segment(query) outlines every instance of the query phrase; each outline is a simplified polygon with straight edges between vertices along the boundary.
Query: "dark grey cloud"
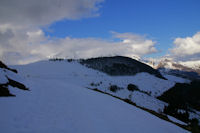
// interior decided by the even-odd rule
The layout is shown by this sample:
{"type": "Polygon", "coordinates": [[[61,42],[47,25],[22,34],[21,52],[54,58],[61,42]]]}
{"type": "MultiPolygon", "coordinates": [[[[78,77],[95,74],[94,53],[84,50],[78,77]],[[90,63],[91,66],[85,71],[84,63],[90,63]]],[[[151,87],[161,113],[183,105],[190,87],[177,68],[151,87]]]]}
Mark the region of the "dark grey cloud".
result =
{"type": "Polygon", "coordinates": [[[4,47],[9,47],[9,41],[13,36],[14,38],[14,35],[12,31],[12,30],[9,29],[4,32],[0,32],[0,38],[1,46],[4,47]]]}
{"type": "Polygon", "coordinates": [[[24,26],[25,25],[43,25],[50,24],[53,22],[63,19],[77,19],[85,17],[89,17],[93,16],[98,15],[97,10],[98,12],[98,4],[102,2],[104,0],[1,0],[0,3],[0,15],[1,19],[0,20],[0,24],[12,24],[24,26]]]}

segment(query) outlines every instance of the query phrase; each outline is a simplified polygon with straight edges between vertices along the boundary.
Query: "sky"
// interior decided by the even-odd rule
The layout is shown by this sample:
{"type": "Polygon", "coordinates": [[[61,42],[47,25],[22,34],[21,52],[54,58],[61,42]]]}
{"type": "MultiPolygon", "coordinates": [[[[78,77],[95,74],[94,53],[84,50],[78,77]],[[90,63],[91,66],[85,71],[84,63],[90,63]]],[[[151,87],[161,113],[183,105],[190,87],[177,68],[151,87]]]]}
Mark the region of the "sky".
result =
{"type": "Polygon", "coordinates": [[[40,60],[57,57],[68,58],[87,58],[103,56],[110,56],[119,55],[131,57],[150,58],[159,58],[166,57],[171,58],[177,61],[181,61],[200,60],[200,0],[122,0],[41,0],[0,0],[0,60],[2,60],[8,64],[24,64],[40,60]]]}

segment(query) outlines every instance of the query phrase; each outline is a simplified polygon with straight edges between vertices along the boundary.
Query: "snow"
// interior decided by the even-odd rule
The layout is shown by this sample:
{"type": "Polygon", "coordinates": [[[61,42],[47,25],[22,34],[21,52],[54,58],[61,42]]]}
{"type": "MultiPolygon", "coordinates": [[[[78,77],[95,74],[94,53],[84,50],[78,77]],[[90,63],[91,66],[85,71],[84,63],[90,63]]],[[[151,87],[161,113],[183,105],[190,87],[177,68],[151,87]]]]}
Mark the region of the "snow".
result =
{"type": "Polygon", "coordinates": [[[134,76],[116,76],[110,77],[112,76],[107,76],[107,74],[104,78],[107,80],[104,80],[102,85],[98,88],[107,88],[105,87],[110,85],[108,84],[116,85],[123,88],[127,88],[128,84],[132,83],[133,84],[137,85],[139,89],[150,93],[153,95],[151,96],[158,96],[160,95],[167,90],[175,85],[175,82],[170,81],[161,79],[147,73],[139,73],[134,76]]]}
{"type": "Polygon", "coordinates": [[[172,65],[173,62],[167,61],[169,62],[164,62],[166,63],[165,68],[171,69],[175,69],[177,68],[172,65]]]}
{"type": "MultiPolygon", "coordinates": [[[[157,92],[158,87],[155,85],[161,82],[165,90],[174,84],[170,81],[160,79],[156,83],[157,77],[144,73],[138,74],[135,76],[124,76],[112,77],[105,74],[85,67],[76,62],[69,63],[67,62],[55,62],[43,61],[23,66],[15,66],[18,70],[20,75],[25,83],[30,89],[32,91],[23,91],[10,87],[9,89],[15,92],[17,96],[14,98],[0,98],[0,128],[2,133],[25,133],[46,132],[50,133],[61,132],[77,133],[88,132],[102,133],[106,132],[113,133],[139,133],[143,132],[154,133],[187,133],[189,132],[173,124],[163,120],[131,105],[109,96],[87,89],[92,82],[97,83],[103,82],[98,87],[107,91],[110,83],[115,84],[122,87],[126,87],[129,82],[137,84],[140,88],[148,91],[157,92]],[[141,80],[153,81],[145,85],[140,85],[141,80]]],[[[145,99],[142,102],[148,101],[149,97],[135,91],[133,93],[133,100],[137,99],[140,103],[141,98],[145,99]]],[[[131,93],[126,88],[116,93],[122,97],[126,97],[131,93]]],[[[156,101],[152,100],[152,107],[160,108],[160,104],[156,105],[156,101]]]]}
{"type": "Polygon", "coordinates": [[[22,83],[26,83],[25,82],[26,79],[21,76],[18,75],[18,74],[6,69],[0,68],[0,84],[4,84],[8,83],[8,78],[13,79],[18,82],[22,83]]]}
{"type": "Polygon", "coordinates": [[[178,123],[182,125],[187,125],[187,124],[171,116],[167,115],[168,118],[172,121],[178,123]]]}
{"type": "Polygon", "coordinates": [[[187,67],[195,69],[200,69],[200,60],[195,60],[197,61],[191,61],[179,62],[181,64],[187,67]]]}
{"type": "Polygon", "coordinates": [[[190,80],[179,77],[178,77],[171,75],[166,74],[162,74],[164,77],[170,81],[178,83],[190,83],[191,81],[190,80]]]}
{"type": "Polygon", "coordinates": [[[72,62],[70,63],[66,61],[56,62],[45,61],[41,61],[41,62],[31,64],[23,66],[17,67],[15,68],[22,72],[20,73],[26,74],[25,77],[30,75],[35,78],[39,77],[48,78],[54,78],[56,77],[55,76],[59,74],[60,75],[55,78],[60,78],[64,78],[68,80],[72,80],[69,82],[74,82],[78,81],[81,84],[86,87],[89,87],[91,83],[98,83],[102,82],[102,83],[98,88],[104,90],[102,89],[106,89],[111,85],[116,85],[120,87],[127,88],[127,85],[131,83],[137,85],[141,90],[149,92],[154,96],[158,96],[160,95],[167,90],[175,85],[174,81],[165,80],[158,78],[153,75],[146,73],[139,73],[134,76],[110,76],[108,75],[92,69],[90,69],[82,65],[77,62],[72,62]],[[37,71],[39,67],[40,71],[37,71]],[[73,77],[73,79],[70,78],[73,77]]]}
{"type": "Polygon", "coordinates": [[[6,77],[6,71],[5,73],[4,69],[0,68],[0,84],[5,84],[9,81],[8,80],[6,77]]]}
{"type": "Polygon", "coordinates": [[[138,105],[144,107],[146,107],[159,113],[159,110],[163,110],[164,108],[162,104],[166,105],[166,103],[162,102],[154,97],[161,95],[163,92],[174,86],[175,82],[161,79],[147,73],[139,73],[134,76],[110,76],[104,73],[91,69],[88,68],[82,65],[75,61],[76,62],[58,61],[60,62],[46,61],[42,61],[40,62],[39,62],[23,66],[15,66],[15,67],[19,72],[23,74],[23,77],[35,78],[56,79],[65,80],[73,84],[78,84],[83,87],[86,88],[96,88],[102,91],[109,93],[113,95],[124,99],[128,99],[133,98],[131,100],[138,105]],[[133,97],[133,93],[127,90],[127,86],[131,83],[137,85],[139,89],[148,93],[151,93],[151,96],[147,96],[143,94],[139,93],[134,93],[133,97]],[[109,87],[112,85],[116,85],[119,87],[123,88],[123,89],[116,92],[109,91],[109,87]],[[97,85],[95,86],[91,86],[91,83],[97,85]]]}
{"type": "Polygon", "coordinates": [[[198,119],[199,123],[200,126],[200,112],[196,110],[191,110],[194,112],[188,112],[189,114],[189,119],[198,119]]]}
{"type": "Polygon", "coordinates": [[[149,96],[146,94],[136,91],[134,92],[133,93],[132,98],[131,98],[133,102],[137,104],[138,106],[146,108],[154,111],[160,113],[160,111],[163,111],[164,107],[167,106],[168,106],[168,104],[157,99],[153,97],[149,96]]]}

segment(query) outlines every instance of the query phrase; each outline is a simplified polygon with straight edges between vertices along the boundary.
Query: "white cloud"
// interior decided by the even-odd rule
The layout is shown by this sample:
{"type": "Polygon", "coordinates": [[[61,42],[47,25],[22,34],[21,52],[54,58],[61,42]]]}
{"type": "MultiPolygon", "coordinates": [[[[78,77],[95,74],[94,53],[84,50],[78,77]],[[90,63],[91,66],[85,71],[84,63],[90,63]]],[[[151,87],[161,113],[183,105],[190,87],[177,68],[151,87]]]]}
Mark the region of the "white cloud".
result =
{"type": "Polygon", "coordinates": [[[172,56],[177,59],[180,60],[188,60],[199,59],[200,57],[200,32],[197,32],[196,34],[191,37],[181,38],[176,38],[174,41],[174,45],[175,45],[171,50],[170,48],[171,56],[172,56]]]}
{"type": "MultiPolygon", "coordinates": [[[[137,56],[141,56],[152,53],[157,51],[156,50],[154,46],[153,48],[154,42],[143,37],[138,35],[135,35],[128,33],[130,35],[125,38],[120,38],[120,36],[114,36],[117,38],[121,39],[121,41],[112,41],[104,40],[96,38],[87,38],[83,39],[77,38],[70,38],[68,37],[64,39],[61,39],[53,41],[48,47],[51,54],[54,53],[52,56],[56,56],[72,58],[88,58],[101,56],[105,56],[122,55],[131,57],[137,55],[137,56]],[[132,42],[125,43],[124,40],[129,40],[132,42]],[[137,36],[137,39],[133,39],[134,36],[137,36]],[[55,52],[52,51],[53,48],[55,52]]],[[[126,33],[116,33],[119,35],[128,34],[126,33]]],[[[44,45],[40,47],[47,47],[44,45]]],[[[43,49],[47,49],[45,48],[40,48],[43,49]]]]}
{"type": "Polygon", "coordinates": [[[91,17],[98,16],[99,4],[104,0],[1,0],[0,3],[0,59],[8,63],[23,63],[28,60],[32,61],[44,58],[46,54],[42,54],[36,55],[34,51],[39,50],[40,45],[45,45],[47,48],[50,42],[51,42],[48,37],[45,37],[44,34],[40,28],[41,26],[45,26],[57,21],[65,19],[78,19],[87,17],[91,17]]]}
{"type": "Polygon", "coordinates": [[[145,36],[138,35],[129,33],[119,33],[113,32],[114,36],[115,37],[121,39],[124,45],[126,45],[130,48],[127,49],[127,55],[130,56],[133,54],[141,56],[148,54],[154,53],[158,51],[156,50],[155,46],[155,42],[149,39],[146,39],[145,36]]]}
{"type": "Polygon", "coordinates": [[[86,58],[102,56],[119,55],[130,56],[128,57],[137,56],[141,56],[152,53],[156,52],[155,42],[143,36],[133,34],[129,33],[113,33],[113,37],[120,39],[120,41],[106,40],[101,39],[97,38],[72,38],[68,37],[64,38],[50,38],[44,35],[44,33],[40,27],[48,25],[56,21],[64,19],[80,19],[80,18],[97,16],[98,14],[99,4],[104,0],[0,0],[0,60],[2,60],[8,64],[21,64],[28,63],[48,58],[49,57],[56,57],[79,58],[86,58]]]}
{"type": "MultiPolygon", "coordinates": [[[[121,39],[121,41],[112,41],[104,40],[97,38],[72,38],[68,37],[64,38],[51,38],[45,37],[43,32],[39,29],[35,29],[31,31],[21,31],[22,34],[5,32],[5,34],[11,34],[6,46],[0,45],[0,47],[3,51],[0,52],[0,55],[4,61],[9,64],[21,64],[28,63],[44,59],[51,57],[77,58],[86,58],[102,56],[107,56],[120,55],[132,57],[135,56],[141,56],[155,52],[156,52],[154,45],[156,43],[141,36],[128,33],[129,36],[125,37],[115,36],[117,38],[121,39]],[[124,40],[130,40],[127,42],[124,40]],[[136,37],[138,38],[133,38],[136,37]]],[[[119,33],[116,34],[121,35],[128,34],[126,33],[121,34],[119,33]]]]}

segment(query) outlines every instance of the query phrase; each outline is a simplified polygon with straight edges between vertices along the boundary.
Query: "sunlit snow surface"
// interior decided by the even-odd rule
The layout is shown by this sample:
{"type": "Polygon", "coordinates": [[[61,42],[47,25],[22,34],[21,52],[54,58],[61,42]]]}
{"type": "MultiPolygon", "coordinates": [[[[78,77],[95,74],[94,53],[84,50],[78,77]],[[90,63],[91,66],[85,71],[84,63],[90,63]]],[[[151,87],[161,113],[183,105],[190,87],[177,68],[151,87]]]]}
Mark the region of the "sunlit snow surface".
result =
{"type": "MultiPolygon", "coordinates": [[[[42,133],[46,132],[51,133],[129,133],[185,133],[188,132],[173,124],[160,119],[146,112],[124,102],[109,96],[87,89],[92,82],[99,83],[97,82],[102,82],[98,89],[106,89],[111,84],[117,84],[118,86],[125,87],[131,82],[137,85],[141,89],[145,91],[151,91],[153,95],[157,95],[165,91],[158,88],[156,84],[162,84],[164,89],[168,89],[174,85],[174,82],[165,80],[158,80],[159,82],[154,81],[155,77],[145,73],[142,73],[135,76],[119,77],[112,77],[105,74],[85,67],[75,62],[70,63],[66,62],[55,62],[44,61],[22,66],[15,66],[22,78],[26,79],[25,84],[29,87],[31,91],[24,91],[15,89],[10,87],[10,90],[15,91],[16,97],[8,98],[0,98],[0,128],[2,133],[42,133]],[[146,84],[141,84],[142,80],[151,81],[146,84]],[[149,79],[145,79],[146,76],[149,79]]],[[[120,93],[117,95],[127,96],[128,91],[122,90],[124,93],[120,93]]]]}
{"type": "Polygon", "coordinates": [[[6,77],[6,73],[4,69],[0,68],[0,84],[5,84],[9,81],[8,80],[6,77]]]}
{"type": "Polygon", "coordinates": [[[167,117],[172,121],[183,125],[187,125],[187,124],[173,117],[168,115],[167,117]]]}

